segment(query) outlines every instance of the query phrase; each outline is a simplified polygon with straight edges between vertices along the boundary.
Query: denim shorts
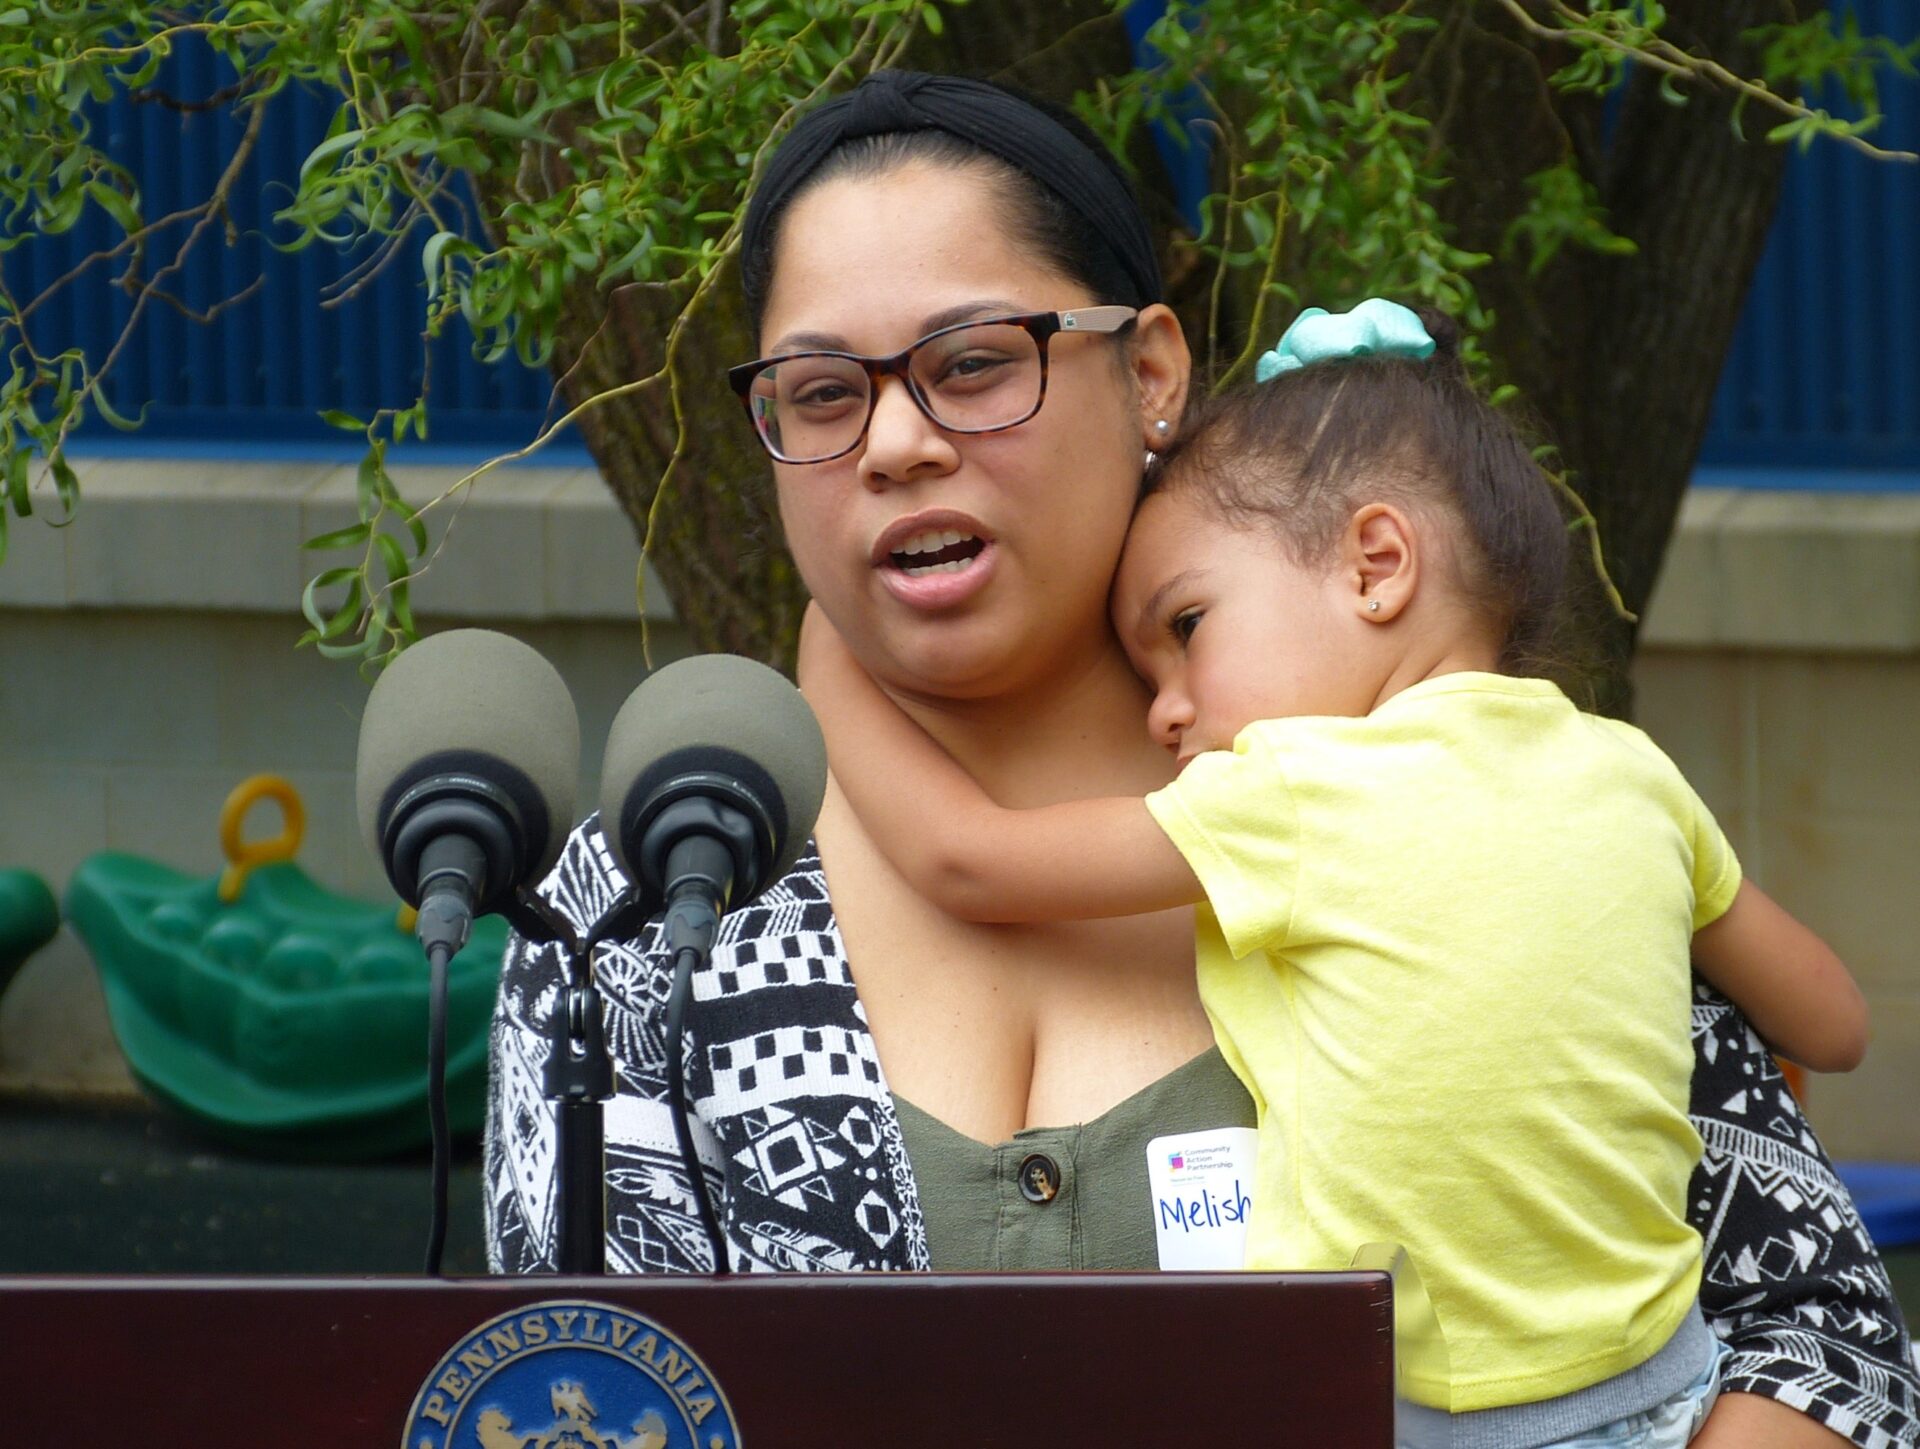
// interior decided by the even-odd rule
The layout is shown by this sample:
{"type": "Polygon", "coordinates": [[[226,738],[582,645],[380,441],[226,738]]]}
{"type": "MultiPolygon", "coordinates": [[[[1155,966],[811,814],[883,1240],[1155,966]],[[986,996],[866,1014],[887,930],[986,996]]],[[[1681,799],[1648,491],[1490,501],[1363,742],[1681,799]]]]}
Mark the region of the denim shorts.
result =
{"type": "Polygon", "coordinates": [[[1621,1419],[1546,1446],[1541,1449],[1683,1449],[1702,1427],[1719,1394],[1722,1370],[1732,1351],[1716,1337],[1711,1361],[1694,1381],[1651,1410],[1621,1419]]]}

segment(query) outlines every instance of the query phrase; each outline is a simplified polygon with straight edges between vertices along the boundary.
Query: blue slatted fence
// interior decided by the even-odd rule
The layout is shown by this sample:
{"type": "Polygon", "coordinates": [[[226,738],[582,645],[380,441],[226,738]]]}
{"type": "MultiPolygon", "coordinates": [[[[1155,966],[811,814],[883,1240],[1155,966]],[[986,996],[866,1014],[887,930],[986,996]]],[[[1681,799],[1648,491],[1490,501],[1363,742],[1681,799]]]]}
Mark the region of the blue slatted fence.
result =
{"type": "MultiPolygon", "coordinates": [[[[1920,487],[1920,167],[1878,163],[1837,145],[1822,144],[1792,160],[1778,215],[1720,388],[1702,462],[1714,479],[1763,486],[1920,487]]],[[[260,290],[204,327],[166,309],[150,309],[111,379],[111,397],[120,412],[150,411],[139,443],[195,450],[352,444],[316,417],[330,407],[358,414],[411,401],[427,352],[415,326],[421,310],[420,229],[370,284],[337,306],[321,305],[370,254],[366,247],[344,255],[321,244],[291,255],[268,246],[274,194],[258,178],[292,178],[331,120],[336,101],[317,92],[291,91],[277,100],[266,121],[251,184],[235,188],[238,247],[203,240],[174,290],[199,309],[262,277],[260,290]]],[[[112,154],[138,176],[149,220],[204,198],[238,135],[239,122],[221,110],[186,114],[121,96],[99,110],[96,122],[112,154]]],[[[550,403],[550,378],[511,361],[487,366],[472,358],[465,329],[456,325],[431,346],[433,439],[439,447],[493,448],[531,437],[550,403]]],[[[128,295],[108,284],[117,264],[96,266],[48,310],[42,348],[79,342],[97,359],[111,345],[130,312],[128,295]]],[[[114,239],[108,221],[92,208],[72,233],[23,245],[0,261],[15,296],[26,297],[114,239]]],[[[232,78],[204,46],[178,46],[155,86],[184,100],[210,95],[232,78]]],[[[1882,143],[1920,150],[1920,83],[1905,78],[1888,83],[1882,143]]],[[[1854,7],[1867,30],[1910,37],[1920,30],[1920,9],[1906,0],[1857,0],[1854,7]]],[[[1136,0],[1130,18],[1138,30],[1155,0],[1136,0]]],[[[95,422],[88,439],[113,436],[95,422]]]]}

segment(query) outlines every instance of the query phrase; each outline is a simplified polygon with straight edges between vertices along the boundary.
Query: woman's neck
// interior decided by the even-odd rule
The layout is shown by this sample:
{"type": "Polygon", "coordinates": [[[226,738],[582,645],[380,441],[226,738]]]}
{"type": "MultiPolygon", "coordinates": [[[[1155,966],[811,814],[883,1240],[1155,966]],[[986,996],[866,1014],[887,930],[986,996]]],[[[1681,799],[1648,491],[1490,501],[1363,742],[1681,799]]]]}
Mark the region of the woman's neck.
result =
{"type": "Polygon", "coordinates": [[[1010,807],[1028,807],[1082,797],[1145,794],[1172,779],[1174,759],[1150,739],[1145,725],[1149,694],[1110,635],[1083,657],[1031,680],[1025,687],[978,700],[899,698],[899,705],[935,738],[997,802],[1010,807]]]}

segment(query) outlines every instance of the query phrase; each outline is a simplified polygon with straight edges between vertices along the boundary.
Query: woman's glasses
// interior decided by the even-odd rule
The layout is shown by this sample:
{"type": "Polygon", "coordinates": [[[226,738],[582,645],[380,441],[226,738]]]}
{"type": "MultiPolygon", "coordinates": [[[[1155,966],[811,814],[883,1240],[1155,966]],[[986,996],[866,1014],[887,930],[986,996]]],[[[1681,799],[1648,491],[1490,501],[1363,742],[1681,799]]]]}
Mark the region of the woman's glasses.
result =
{"type": "Polygon", "coordinates": [[[881,378],[899,377],[922,412],[939,427],[954,433],[977,434],[1005,430],[1031,419],[1039,410],[1046,394],[1048,342],[1058,332],[1114,334],[1131,324],[1138,315],[1135,308],[1112,305],[993,318],[939,329],[887,358],[832,351],[797,352],[758,360],[728,369],[728,381],[745,406],[761,441],[775,461],[793,464],[819,463],[841,457],[858,447],[867,431],[881,378]]]}

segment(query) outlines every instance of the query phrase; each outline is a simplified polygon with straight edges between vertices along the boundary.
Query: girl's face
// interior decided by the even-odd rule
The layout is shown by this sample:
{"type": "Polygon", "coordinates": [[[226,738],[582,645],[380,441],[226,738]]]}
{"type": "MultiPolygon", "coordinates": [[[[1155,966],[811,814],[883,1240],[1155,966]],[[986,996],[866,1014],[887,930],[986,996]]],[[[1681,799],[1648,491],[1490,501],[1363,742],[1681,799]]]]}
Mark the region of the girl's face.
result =
{"type": "Polygon", "coordinates": [[[1182,762],[1203,751],[1229,749],[1240,731],[1257,720],[1309,715],[1360,716],[1372,709],[1380,684],[1372,669],[1370,629],[1354,606],[1355,583],[1331,560],[1319,567],[1297,565],[1283,545],[1263,531],[1232,526],[1187,489],[1152,495],[1142,504],[1127,542],[1112,596],[1113,625],[1136,669],[1156,692],[1149,713],[1149,732],[1182,762]]]}
{"type": "MultiPolygon", "coordinates": [[[[1105,336],[1060,333],[1049,341],[1045,401],[1034,418],[1003,432],[970,435],[947,432],[924,415],[897,377],[880,383],[864,442],[850,454],[824,463],[774,466],[782,519],[793,557],[816,600],[865,667],[896,693],[925,698],[988,698],[1032,687],[1112,647],[1104,613],[1109,583],[1124,540],[1149,426],[1126,340],[1105,336]]],[[[978,171],[911,164],[875,177],[831,180],[801,194],[783,218],[761,340],[762,356],[816,347],[886,356],[955,321],[1090,306],[1099,299],[1024,253],[1001,226],[1002,199],[978,171]]]]}

